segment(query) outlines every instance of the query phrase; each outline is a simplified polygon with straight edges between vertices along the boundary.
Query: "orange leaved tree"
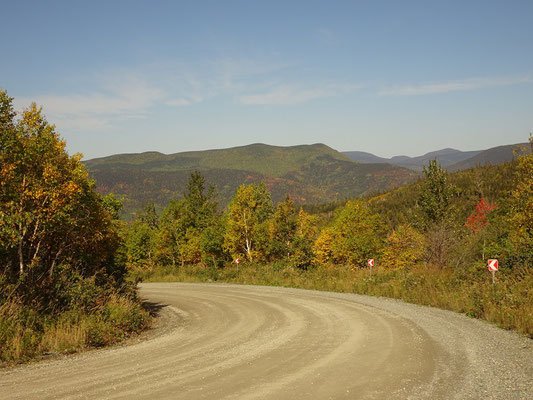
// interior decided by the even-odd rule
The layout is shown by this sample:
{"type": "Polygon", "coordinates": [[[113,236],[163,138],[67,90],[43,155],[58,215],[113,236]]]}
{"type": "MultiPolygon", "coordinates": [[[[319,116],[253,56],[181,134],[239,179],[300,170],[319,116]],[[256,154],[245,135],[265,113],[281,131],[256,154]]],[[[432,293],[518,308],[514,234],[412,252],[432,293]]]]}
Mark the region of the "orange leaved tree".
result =
{"type": "Polygon", "coordinates": [[[46,293],[48,300],[53,301],[53,289],[61,285],[54,276],[58,272],[67,277],[73,274],[82,277],[96,276],[98,272],[108,280],[121,281],[124,272],[113,259],[120,241],[115,218],[120,204],[111,198],[104,198],[97,193],[82,163],[80,153],[70,157],[65,149],[65,142],[61,140],[53,125],[49,124],[39,108],[34,103],[17,118],[12,105],[12,100],[5,91],[0,91],[0,264],[2,268],[0,279],[4,280],[9,290],[8,297],[14,294],[31,302],[46,293]]]}

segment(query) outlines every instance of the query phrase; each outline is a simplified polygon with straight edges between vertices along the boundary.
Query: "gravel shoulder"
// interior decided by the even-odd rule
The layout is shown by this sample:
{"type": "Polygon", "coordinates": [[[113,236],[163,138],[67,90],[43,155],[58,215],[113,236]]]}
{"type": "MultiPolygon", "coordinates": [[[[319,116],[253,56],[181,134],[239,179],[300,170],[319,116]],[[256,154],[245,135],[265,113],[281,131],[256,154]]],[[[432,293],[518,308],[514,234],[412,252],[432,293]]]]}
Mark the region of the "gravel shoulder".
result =
{"type": "Polygon", "coordinates": [[[396,300],[356,295],[282,288],[217,284],[152,283],[140,285],[143,298],[161,306],[157,328],[141,339],[121,346],[9,369],[0,370],[0,392],[3,399],[153,398],[194,399],[360,399],[533,399],[533,341],[522,336],[452,312],[400,302],[396,300]]]}

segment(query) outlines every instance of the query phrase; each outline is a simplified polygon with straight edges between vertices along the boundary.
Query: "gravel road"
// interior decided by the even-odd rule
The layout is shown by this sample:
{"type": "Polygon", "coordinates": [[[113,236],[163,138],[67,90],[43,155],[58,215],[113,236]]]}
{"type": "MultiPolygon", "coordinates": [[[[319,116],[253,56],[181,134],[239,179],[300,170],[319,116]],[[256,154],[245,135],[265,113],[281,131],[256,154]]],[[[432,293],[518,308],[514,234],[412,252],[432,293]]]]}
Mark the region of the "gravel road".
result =
{"type": "Polygon", "coordinates": [[[113,399],[117,398],[184,399],[527,399],[533,399],[533,342],[528,339],[452,312],[408,304],[388,299],[354,295],[280,288],[211,284],[156,283],[140,285],[143,297],[162,306],[158,327],[144,340],[131,344],[0,371],[0,399],[113,399]]]}

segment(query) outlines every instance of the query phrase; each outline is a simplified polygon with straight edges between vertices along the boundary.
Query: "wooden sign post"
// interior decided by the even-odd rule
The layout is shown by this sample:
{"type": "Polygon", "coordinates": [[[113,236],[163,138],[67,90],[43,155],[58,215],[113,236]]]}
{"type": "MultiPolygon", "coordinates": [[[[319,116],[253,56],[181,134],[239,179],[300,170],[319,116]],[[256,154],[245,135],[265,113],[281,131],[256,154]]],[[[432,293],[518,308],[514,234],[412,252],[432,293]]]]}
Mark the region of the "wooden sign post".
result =
{"type": "Polygon", "coordinates": [[[488,262],[488,268],[492,275],[492,284],[494,287],[495,283],[495,272],[498,271],[498,260],[496,259],[489,259],[488,262]]]}
{"type": "Polygon", "coordinates": [[[374,264],[374,259],[368,259],[368,264],[370,272],[370,277],[372,277],[372,271],[374,264]]]}

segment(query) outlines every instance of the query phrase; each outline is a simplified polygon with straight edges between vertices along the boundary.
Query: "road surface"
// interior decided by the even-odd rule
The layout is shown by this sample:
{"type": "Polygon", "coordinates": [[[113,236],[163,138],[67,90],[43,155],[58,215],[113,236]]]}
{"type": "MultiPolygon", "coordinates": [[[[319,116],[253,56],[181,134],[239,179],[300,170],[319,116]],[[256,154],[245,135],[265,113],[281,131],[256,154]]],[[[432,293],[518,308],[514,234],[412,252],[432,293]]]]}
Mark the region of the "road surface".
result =
{"type": "Polygon", "coordinates": [[[451,312],[403,303],[395,300],[354,295],[280,288],[206,284],[157,283],[141,285],[141,293],[144,298],[161,306],[159,325],[146,339],[136,343],[0,371],[0,398],[5,399],[265,399],[527,399],[533,399],[533,352],[532,341],[518,335],[451,312]]]}

